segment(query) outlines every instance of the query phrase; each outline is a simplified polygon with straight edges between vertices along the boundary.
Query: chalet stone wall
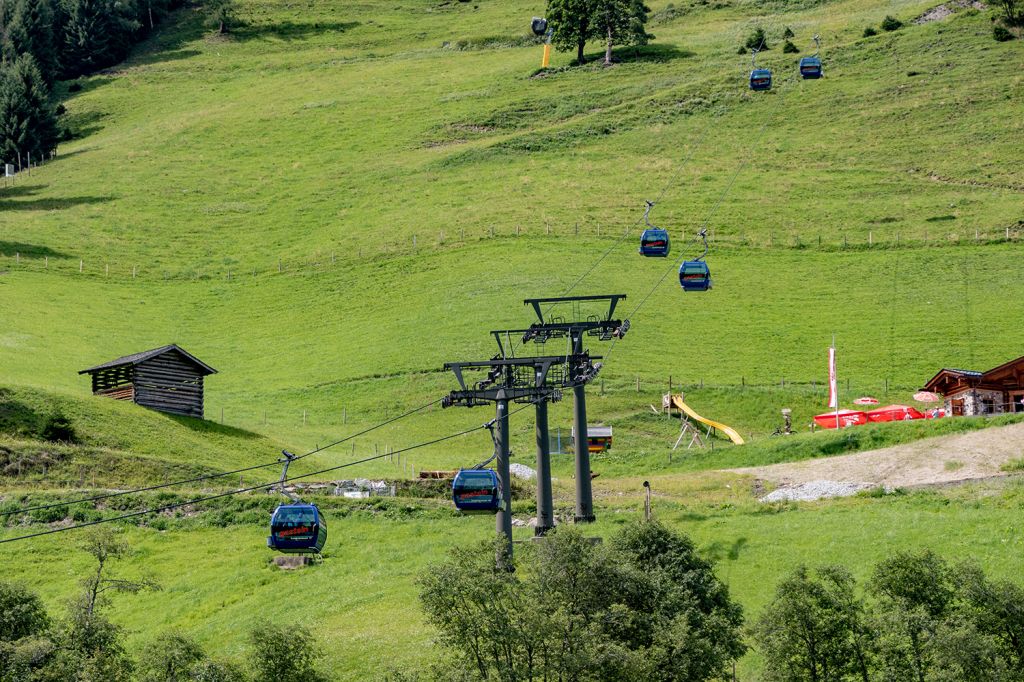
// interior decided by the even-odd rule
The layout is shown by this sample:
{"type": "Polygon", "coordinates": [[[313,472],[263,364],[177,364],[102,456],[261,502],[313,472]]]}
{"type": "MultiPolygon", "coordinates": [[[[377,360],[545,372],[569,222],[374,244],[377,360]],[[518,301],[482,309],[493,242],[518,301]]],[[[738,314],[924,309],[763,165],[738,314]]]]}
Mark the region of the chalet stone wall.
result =
{"type": "Polygon", "coordinates": [[[1004,403],[1004,392],[984,389],[962,391],[946,396],[945,407],[947,415],[953,415],[953,401],[963,399],[963,416],[972,416],[988,414],[1001,414],[1005,412],[1007,407],[1004,403]],[[992,412],[986,412],[985,400],[991,400],[993,404],[992,412]]]}

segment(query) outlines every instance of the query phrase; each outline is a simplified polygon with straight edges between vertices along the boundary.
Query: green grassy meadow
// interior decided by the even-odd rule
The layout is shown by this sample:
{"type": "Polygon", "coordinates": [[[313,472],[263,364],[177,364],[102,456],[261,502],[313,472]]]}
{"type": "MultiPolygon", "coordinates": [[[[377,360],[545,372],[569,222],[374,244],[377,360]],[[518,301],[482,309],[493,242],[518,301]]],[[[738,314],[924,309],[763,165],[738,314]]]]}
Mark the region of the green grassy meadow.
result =
{"type": "MultiPolygon", "coordinates": [[[[652,1],[651,46],[617,50],[618,64],[604,69],[594,43],[582,68],[555,52],[551,71],[538,75],[541,48],[524,34],[545,3],[516,0],[362,2],[238,0],[242,26],[226,38],[210,35],[198,6],[185,7],[118,68],[59,86],[75,136],[52,161],[0,188],[0,505],[72,495],[67,489],[129,487],[274,461],[283,447],[300,453],[350,436],[440,398],[456,385],[444,362],[493,356],[492,331],[531,323],[524,297],[627,293],[619,312],[633,324],[623,341],[591,344],[605,366],[588,393],[590,421],[615,426],[615,447],[594,459],[600,536],[642,513],[641,480],[653,480],[658,517],[694,536],[751,616],[766,604],[779,577],[798,563],[841,561],[859,576],[895,549],[929,546],[953,559],[974,558],[998,577],[1009,577],[1020,550],[1019,481],[805,504],[760,506],[749,480],[717,470],[865,450],[1014,420],[879,424],[846,433],[808,433],[812,415],[825,411],[826,350],[835,334],[843,404],[863,394],[902,404],[942,366],[986,370],[1022,354],[1024,135],[1024,41],[994,42],[990,11],[967,10],[925,25],[908,23],[937,0],[729,0],[712,4],[652,1]],[[178,419],[90,396],[81,368],[174,342],[219,370],[206,381],[206,421],[178,419]],[[750,442],[742,448],[716,437],[713,450],[669,453],[679,422],[650,410],[672,386],[702,415],[734,426],[750,442]],[[710,231],[713,290],[683,295],[675,281],[676,257],[700,253],[690,238],[703,226],[710,231]],[[736,49],[758,25],[766,29],[773,48],[758,58],[777,73],[772,93],[750,93],[745,82],[751,60],[736,49]],[[643,260],[635,253],[645,199],[660,199],[651,221],[673,230],[673,258],[643,260]],[[796,79],[797,58],[780,51],[786,26],[805,55],[822,36],[825,79],[796,79]],[[56,411],[68,416],[81,442],[67,446],[40,440],[40,423],[56,411]],[[796,437],[771,439],[784,407],[792,408],[796,437]],[[909,24],[897,32],[863,38],[888,13],[909,24]]],[[[416,601],[415,575],[453,544],[488,537],[491,520],[457,517],[438,499],[413,500],[382,510],[332,500],[331,544],[323,566],[290,574],[269,567],[262,525],[266,495],[244,512],[222,508],[133,525],[127,533],[137,551],[124,570],[155,577],[164,591],[116,599],[112,618],[129,630],[132,650],[165,627],[184,627],[215,653],[242,660],[245,629],[255,615],[307,622],[324,641],[328,663],[339,679],[376,679],[383,660],[408,668],[435,656],[416,601]]],[[[433,407],[316,454],[295,466],[304,474],[481,426],[491,411],[433,407]]],[[[65,533],[0,547],[12,576],[39,591],[54,612],[75,590],[86,558],[65,533]]],[[[323,478],[406,478],[414,471],[472,465],[492,449],[486,430],[327,474],[323,478]]],[[[532,464],[534,448],[532,409],[518,406],[512,418],[513,461],[532,464]]],[[[556,507],[572,510],[571,455],[554,455],[556,507]]],[[[572,400],[551,407],[551,426],[568,444],[572,400]]],[[[44,528],[37,517],[0,527],[0,539],[44,528]]],[[[741,679],[755,679],[759,665],[755,653],[741,661],[741,679]]],[[[246,475],[246,484],[277,478],[273,467],[246,475]]]]}

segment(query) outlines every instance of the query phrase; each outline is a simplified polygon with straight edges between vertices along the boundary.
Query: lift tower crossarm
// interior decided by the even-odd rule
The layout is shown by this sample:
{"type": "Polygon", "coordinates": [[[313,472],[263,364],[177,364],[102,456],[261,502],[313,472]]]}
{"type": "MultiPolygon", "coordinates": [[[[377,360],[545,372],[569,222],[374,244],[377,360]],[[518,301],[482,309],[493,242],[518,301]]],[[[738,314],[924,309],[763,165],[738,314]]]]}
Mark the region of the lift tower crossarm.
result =
{"type": "Polygon", "coordinates": [[[611,295],[601,295],[558,297],[538,298],[524,299],[524,305],[532,306],[536,314],[540,324],[546,324],[541,306],[548,305],[556,305],[586,302],[609,301],[609,309],[604,321],[608,321],[612,320],[616,306],[620,300],[626,299],[626,294],[613,294],[611,295]]]}

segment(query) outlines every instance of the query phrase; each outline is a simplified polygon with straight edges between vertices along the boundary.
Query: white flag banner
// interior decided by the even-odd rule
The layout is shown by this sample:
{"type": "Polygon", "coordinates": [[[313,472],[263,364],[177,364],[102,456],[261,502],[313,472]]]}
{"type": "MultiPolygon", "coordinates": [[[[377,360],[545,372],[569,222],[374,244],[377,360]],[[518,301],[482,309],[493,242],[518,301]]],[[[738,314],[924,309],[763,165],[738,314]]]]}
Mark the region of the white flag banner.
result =
{"type": "Polygon", "coordinates": [[[837,377],[835,353],[834,346],[829,348],[828,357],[829,394],[828,408],[838,408],[837,377]]]}

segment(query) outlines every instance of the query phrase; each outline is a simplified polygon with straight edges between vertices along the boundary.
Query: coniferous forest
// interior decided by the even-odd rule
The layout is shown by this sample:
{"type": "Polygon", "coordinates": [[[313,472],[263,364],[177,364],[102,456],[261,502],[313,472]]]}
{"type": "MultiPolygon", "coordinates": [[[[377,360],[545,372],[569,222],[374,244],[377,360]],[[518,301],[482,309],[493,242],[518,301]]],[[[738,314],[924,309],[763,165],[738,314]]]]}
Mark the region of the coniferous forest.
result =
{"type": "Polygon", "coordinates": [[[73,79],[116,64],[125,58],[134,44],[146,36],[179,4],[178,0],[0,0],[0,161],[19,167],[45,159],[54,153],[64,134],[60,122],[61,108],[55,100],[52,88],[57,81],[73,79]]]}

